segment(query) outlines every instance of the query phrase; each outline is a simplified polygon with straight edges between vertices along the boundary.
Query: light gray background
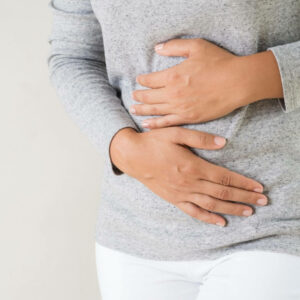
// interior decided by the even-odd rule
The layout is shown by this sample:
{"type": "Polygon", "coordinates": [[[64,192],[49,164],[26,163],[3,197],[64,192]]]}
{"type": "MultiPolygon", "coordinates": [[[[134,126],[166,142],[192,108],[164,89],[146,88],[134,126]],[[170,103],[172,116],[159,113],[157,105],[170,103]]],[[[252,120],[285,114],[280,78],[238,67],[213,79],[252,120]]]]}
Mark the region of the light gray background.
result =
{"type": "Polygon", "coordinates": [[[48,6],[48,0],[31,0],[23,1],[1,0],[0,21],[1,44],[0,53],[1,102],[0,117],[0,135],[1,139],[0,156],[0,238],[0,299],[11,300],[99,300],[94,253],[94,231],[97,208],[100,199],[99,192],[102,159],[91,144],[66,114],[49,81],[46,60],[49,49],[48,40],[51,24],[51,12],[48,6]]]}

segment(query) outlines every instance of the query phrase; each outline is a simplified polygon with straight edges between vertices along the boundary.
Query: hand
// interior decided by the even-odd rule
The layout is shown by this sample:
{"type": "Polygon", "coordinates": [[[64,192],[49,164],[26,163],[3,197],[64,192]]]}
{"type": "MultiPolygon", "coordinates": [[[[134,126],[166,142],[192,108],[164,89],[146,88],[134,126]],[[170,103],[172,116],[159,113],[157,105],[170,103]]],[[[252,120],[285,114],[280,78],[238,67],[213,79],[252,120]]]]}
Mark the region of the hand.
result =
{"type": "Polygon", "coordinates": [[[210,163],[194,154],[188,147],[196,147],[202,149],[218,150],[224,146],[214,143],[214,135],[194,130],[178,127],[170,127],[139,133],[133,129],[127,128],[120,130],[111,141],[110,153],[112,161],[120,170],[137,179],[159,196],[177,207],[189,215],[205,222],[225,226],[227,221],[221,216],[212,212],[242,216],[250,216],[254,210],[249,206],[229,201],[261,205],[257,199],[268,199],[261,193],[263,189],[262,185],[253,180],[222,167],[210,163]],[[260,192],[254,192],[256,187],[260,192]]]}
{"type": "Polygon", "coordinates": [[[267,51],[247,56],[237,56],[222,48],[203,39],[173,39],[163,44],[163,48],[156,50],[158,54],[169,56],[183,56],[188,58],[183,62],[165,70],[137,76],[136,80],[140,85],[151,88],[133,91],[132,96],[136,101],[143,103],[131,106],[130,111],[137,115],[157,115],[161,117],[144,120],[142,126],[150,129],[182,124],[206,122],[226,115],[238,108],[262,99],[269,98],[282,97],[282,85],[278,66],[274,56],[271,51],[267,51]]]}

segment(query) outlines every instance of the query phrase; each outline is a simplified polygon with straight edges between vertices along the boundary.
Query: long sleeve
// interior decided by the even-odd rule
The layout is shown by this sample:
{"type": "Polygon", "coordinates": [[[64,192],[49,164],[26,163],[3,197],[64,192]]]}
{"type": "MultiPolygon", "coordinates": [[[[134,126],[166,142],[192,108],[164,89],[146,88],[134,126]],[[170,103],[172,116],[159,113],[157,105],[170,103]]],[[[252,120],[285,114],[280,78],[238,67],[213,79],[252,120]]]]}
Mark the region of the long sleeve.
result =
{"type": "Polygon", "coordinates": [[[49,4],[53,13],[53,24],[49,40],[50,46],[50,54],[48,58],[48,63],[51,82],[55,89],[66,110],[79,128],[86,134],[92,143],[104,157],[106,163],[110,163],[116,176],[122,174],[112,163],[110,158],[109,151],[110,143],[114,135],[122,128],[130,127],[138,131],[137,127],[117,95],[117,91],[109,84],[106,68],[102,35],[100,24],[94,14],[89,0],[52,0],[49,4]]]}
{"type": "Polygon", "coordinates": [[[300,108],[300,41],[299,41],[271,47],[267,49],[272,51],[277,61],[279,67],[281,79],[283,87],[283,98],[278,99],[282,109],[286,113],[292,112],[295,110],[300,108]]]}

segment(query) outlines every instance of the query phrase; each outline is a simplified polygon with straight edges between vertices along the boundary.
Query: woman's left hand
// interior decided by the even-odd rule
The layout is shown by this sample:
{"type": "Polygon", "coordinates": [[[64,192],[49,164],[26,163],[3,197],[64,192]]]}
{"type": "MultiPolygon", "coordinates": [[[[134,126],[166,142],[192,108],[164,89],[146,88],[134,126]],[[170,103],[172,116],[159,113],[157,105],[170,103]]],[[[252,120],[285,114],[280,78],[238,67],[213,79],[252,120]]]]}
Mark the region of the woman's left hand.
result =
{"type": "MultiPolygon", "coordinates": [[[[141,85],[151,89],[135,90],[132,94],[133,99],[141,103],[130,107],[131,113],[138,115],[158,115],[161,116],[143,121],[142,126],[150,129],[175,125],[204,122],[219,118],[242,106],[261,99],[264,95],[263,91],[267,91],[270,85],[277,84],[277,90],[279,89],[280,77],[276,62],[270,50],[262,53],[269,53],[251,60],[245,60],[245,56],[238,56],[206,40],[197,38],[198,39],[174,39],[164,43],[161,49],[154,48],[159,55],[178,56],[188,57],[183,62],[165,70],[137,76],[136,80],[141,85]],[[267,64],[265,74],[256,74],[261,64],[267,64]],[[266,82],[265,76],[268,76],[268,82],[266,82]]],[[[250,58],[259,54],[249,56],[250,58]]]]}

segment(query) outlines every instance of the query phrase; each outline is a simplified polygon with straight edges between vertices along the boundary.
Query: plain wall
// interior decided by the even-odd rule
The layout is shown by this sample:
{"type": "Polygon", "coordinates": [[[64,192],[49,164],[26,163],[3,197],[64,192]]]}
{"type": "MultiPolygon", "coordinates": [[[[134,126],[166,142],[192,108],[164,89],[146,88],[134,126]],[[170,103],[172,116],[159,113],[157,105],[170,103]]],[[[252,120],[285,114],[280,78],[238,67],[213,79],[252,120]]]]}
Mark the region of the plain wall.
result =
{"type": "Polygon", "coordinates": [[[51,11],[46,0],[31,0],[23,1],[1,0],[0,21],[1,44],[0,53],[0,68],[1,90],[0,129],[1,144],[0,151],[0,238],[0,299],[7,300],[100,300],[97,282],[94,252],[94,233],[97,209],[100,199],[99,185],[101,178],[101,165],[102,159],[88,140],[80,131],[63,109],[62,105],[49,81],[46,59],[49,51],[48,38],[51,26],[51,11]]]}

